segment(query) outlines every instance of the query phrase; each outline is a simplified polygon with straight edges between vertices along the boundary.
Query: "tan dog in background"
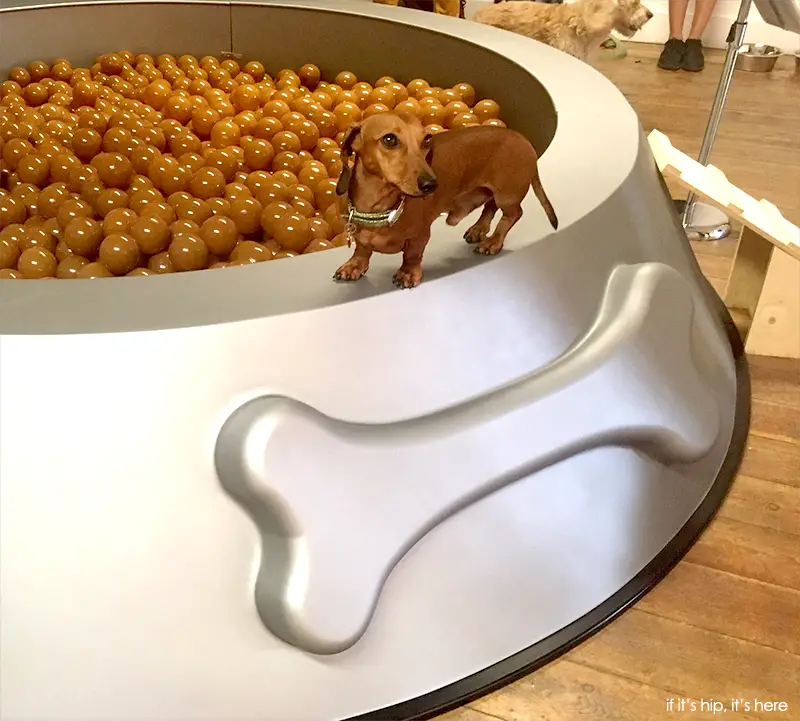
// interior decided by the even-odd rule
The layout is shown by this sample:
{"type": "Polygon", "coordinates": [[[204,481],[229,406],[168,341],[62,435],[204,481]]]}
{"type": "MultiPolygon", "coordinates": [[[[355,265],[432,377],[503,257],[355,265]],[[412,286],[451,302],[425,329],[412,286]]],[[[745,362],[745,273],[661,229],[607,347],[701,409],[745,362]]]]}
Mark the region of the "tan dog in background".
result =
{"type": "Polygon", "coordinates": [[[419,285],[423,277],[422,258],[431,236],[431,226],[438,217],[446,213],[448,225],[455,226],[476,209],[484,207],[479,219],[464,235],[466,242],[477,244],[476,252],[492,256],[502,250],[507,234],[523,215],[521,204],[531,188],[543,207],[553,228],[558,228],[558,219],[539,179],[536,150],[523,135],[507,128],[488,126],[463,127],[434,135],[427,133],[418,117],[380,112],[349,129],[342,145],[343,169],[336,189],[341,198],[340,211],[351,225],[351,239],[355,241],[354,255],[335,272],[335,280],[356,281],[367,272],[373,252],[392,254],[403,252],[402,264],[392,280],[398,287],[411,288],[419,285]],[[493,233],[490,226],[499,209],[502,215],[493,233]]]}
{"type": "Polygon", "coordinates": [[[542,42],[585,61],[590,61],[592,54],[613,30],[626,37],[631,37],[653,17],[652,12],[638,0],[583,0],[555,5],[532,1],[515,1],[495,0],[495,4],[479,9],[474,17],[474,21],[514,32],[542,42]]]}
{"type": "Polygon", "coordinates": [[[397,7],[398,6],[432,11],[439,14],[463,18],[464,0],[373,0],[374,3],[397,7]]]}

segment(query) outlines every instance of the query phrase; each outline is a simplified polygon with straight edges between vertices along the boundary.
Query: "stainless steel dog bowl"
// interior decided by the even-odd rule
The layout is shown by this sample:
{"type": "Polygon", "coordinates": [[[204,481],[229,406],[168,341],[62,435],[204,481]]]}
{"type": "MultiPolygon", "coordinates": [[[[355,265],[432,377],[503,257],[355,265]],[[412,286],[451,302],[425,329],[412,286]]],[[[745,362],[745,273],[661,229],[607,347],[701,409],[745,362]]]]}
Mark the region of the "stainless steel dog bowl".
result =
{"type": "Polygon", "coordinates": [[[739,50],[736,61],[736,68],[746,71],[753,72],[771,72],[782,53],[780,49],[773,46],[759,43],[744,44],[739,50]]]}
{"type": "Polygon", "coordinates": [[[736,471],[747,431],[749,400],[745,360],[729,316],[699,271],[633,108],[610,82],[575,58],[503,31],[436,15],[351,1],[22,3],[0,11],[0,68],[60,55],[81,64],[110,49],[199,54],[232,51],[276,69],[314,61],[326,72],[348,68],[369,81],[389,72],[406,81],[418,75],[442,84],[468,79],[503,105],[508,121],[529,136],[541,153],[540,175],[562,223],[554,234],[532,193],[504,254],[482,261],[461,238],[470,220],[453,229],[438,220],[425,258],[427,278],[417,290],[399,291],[390,283],[398,257],[377,257],[366,280],[338,285],[330,277],[349,252],[345,247],[277,263],[165,276],[43,283],[0,280],[0,717],[20,721],[317,721],[427,718],[536,668],[587,637],[649,590],[685,552],[715,512],[736,471]]]}

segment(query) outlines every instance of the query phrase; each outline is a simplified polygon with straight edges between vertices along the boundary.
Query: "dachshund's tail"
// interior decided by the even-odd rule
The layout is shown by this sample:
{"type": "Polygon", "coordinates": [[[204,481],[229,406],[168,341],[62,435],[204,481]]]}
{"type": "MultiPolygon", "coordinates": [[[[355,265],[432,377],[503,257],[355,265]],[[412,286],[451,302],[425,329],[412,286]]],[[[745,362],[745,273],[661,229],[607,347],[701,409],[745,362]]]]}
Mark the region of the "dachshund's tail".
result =
{"type": "Polygon", "coordinates": [[[559,222],[555,211],[550,201],[545,192],[540,179],[537,166],[535,169],[533,177],[531,181],[531,186],[537,198],[540,202],[554,230],[558,229],[559,222]]]}

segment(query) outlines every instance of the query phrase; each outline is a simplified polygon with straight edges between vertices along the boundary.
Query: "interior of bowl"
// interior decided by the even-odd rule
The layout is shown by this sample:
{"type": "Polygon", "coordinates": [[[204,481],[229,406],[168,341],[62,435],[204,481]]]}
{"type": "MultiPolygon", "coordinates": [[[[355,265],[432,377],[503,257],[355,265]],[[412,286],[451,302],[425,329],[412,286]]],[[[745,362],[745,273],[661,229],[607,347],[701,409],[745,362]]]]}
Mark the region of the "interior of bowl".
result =
{"type": "Polygon", "coordinates": [[[782,54],[782,52],[779,48],[769,45],[757,43],[753,44],[748,44],[744,45],[739,49],[739,53],[746,56],[767,57],[778,56],[782,54]]]}
{"type": "MultiPolygon", "coordinates": [[[[388,14],[379,6],[345,2],[330,4],[308,0],[267,0],[263,3],[98,1],[52,0],[45,5],[32,0],[18,0],[0,7],[0,76],[5,79],[10,68],[63,57],[76,67],[90,67],[100,55],[125,49],[135,53],[229,57],[262,62],[269,73],[313,63],[319,67],[325,79],[332,80],[339,71],[348,70],[369,84],[388,74],[405,84],[417,77],[446,88],[462,81],[473,85],[479,97],[493,98],[502,109],[502,119],[529,139],[540,156],[545,155],[556,134],[557,114],[552,97],[531,70],[495,51],[455,34],[445,34],[425,25],[438,22],[433,14],[410,10],[388,14]]],[[[226,318],[239,313],[262,316],[322,307],[391,291],[392,285],[362,283],[357,286],[331,283],[331,272],[351,254],[347,247],[334,247],[324,252],[239,268],[225,268],[217,273],[181,272],[125,283],[102,278],[93,283],[13,283],[3,280],[2,305],[14,308],[14,329],[29,332],[47,317],[46,328],[59,333],[78,326],[58,320],[51,309],[73,307],[93,330],[116,328],[123,313],[135,327],[148,327],[168,321],[144,317],[146,308],[139,300],[143,293],[154,299],[152,306],[177,305],[174,300],[185,293],[226,296],[226,318]]],[[[479,262],[459,238],[463,231],[437,223],[436,240],[425,253],[432,278],[453,274],[479,262]]],[[[537,224],[529,231],[527,217],[521,221],[515,235],[528,246],[548,232],[537,224]]],[[[196,313],[189,313],[185,302],[180,324],[201,316],[210,323],[223,312],[204,303],[196,313]]],[[[396,256],[375,256],[373,273],[398,262],[396,256]]]]}
{"type": "Polygon", "coordinates": [[[122,48],[138,52],[205,55],[231,51],[252,60],[260,60],[271,71],[314,63],[328,76],[346,68],[369,83],[388,73],[404,83],[420,76],[444,88],[467,79],[481,95],[493,97],[503,108],[508,124],[527,136],[541,157],[556,132],[557,119],[554,105],[546,89],[530,72],[501,55],[462,38],[441,34],[424,27],[425,13],[408,11],[404,23],[364,14],[347,13],[333,7],[312,8],[278,4],[236,5],[233,12],[227,3],[67,2],[26,9],[23,2],[6,4],[0,25],[0,75],[5,76],[12,66],[63,56],[74,64],[93,63],[96,56],[122,48]]]}

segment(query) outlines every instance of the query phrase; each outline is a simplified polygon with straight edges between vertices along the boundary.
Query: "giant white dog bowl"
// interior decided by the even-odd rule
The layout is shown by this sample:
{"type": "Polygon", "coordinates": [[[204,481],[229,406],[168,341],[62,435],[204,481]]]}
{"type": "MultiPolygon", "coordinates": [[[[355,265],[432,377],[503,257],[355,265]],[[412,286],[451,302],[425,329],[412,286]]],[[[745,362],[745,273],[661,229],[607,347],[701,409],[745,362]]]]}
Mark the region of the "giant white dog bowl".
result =
{"type": "Polygon", "coordinates": [[[351,286],[330,280],[347,248],[276,263],[169,276],[61,282],[0,282],[0,717],[20,721],[318,721],[427,717],[495,688],[579,643],[647,591],[683,554],[716,510],[737,468],[747,428],[749,405],[746,366],[728,315],[699,272],[633,110],[615,88],[591,68],[557,51],[502,31],[454,19],[348,1],[33,3],[4,1],[0,15],[0,68],[59,55],[84,64],[108,49],[201,54],[233,51],[277,69],[314,61],[327,71],[349,68],[368,81],[388,72],[406,81],[418,75],[442,84],[468,79],[502,104],[507,120],[529,136],[542,155],[540,175],[562,223],[554,234],[532,193],[502,255],[482,260],[460,238],[469,221],[454,229],[438,221],[426,257],[427,279],[414,291],[398,291],[390,282],[398,257],[377,257],[367,278],[351,286]]]}

